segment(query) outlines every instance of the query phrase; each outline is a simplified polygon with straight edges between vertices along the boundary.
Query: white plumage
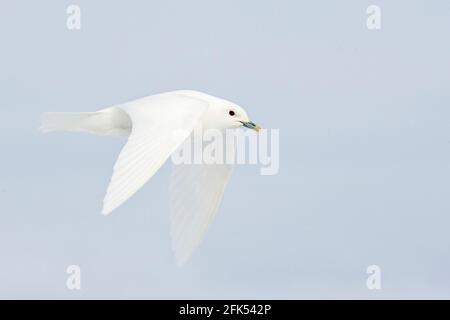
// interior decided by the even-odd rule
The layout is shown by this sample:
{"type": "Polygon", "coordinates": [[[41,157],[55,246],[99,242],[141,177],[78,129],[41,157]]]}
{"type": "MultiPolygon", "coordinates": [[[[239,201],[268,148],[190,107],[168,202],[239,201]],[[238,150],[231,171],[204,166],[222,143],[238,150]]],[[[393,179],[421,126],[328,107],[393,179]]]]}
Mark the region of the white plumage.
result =
{"type": "MultiPolygon", "coordinates": [[[[120,136],[128,136],[128,141],[120,153],[114,167],[112,177],[105,196],[102,213],[108,215],[126,201],[144,185],[159,169],[176,149],[181,146],[196,127],[220,129],[235,128],[243,125],[258,130],[259,128],[250,122],[245,111],[234,103],[196,91],[181,90],[150,96],[95,112],[71,113],[47,113],[43,115],[41,128],[44,132],[61,130],[86,132],[103,135],[120,136]]],[[[170,184],[170,212],[172,245],[178,265],[185,263],[202,239],[218,207],[232,168],[225,164],[200,164],[184,165],[175,165],[170,184]]]]}

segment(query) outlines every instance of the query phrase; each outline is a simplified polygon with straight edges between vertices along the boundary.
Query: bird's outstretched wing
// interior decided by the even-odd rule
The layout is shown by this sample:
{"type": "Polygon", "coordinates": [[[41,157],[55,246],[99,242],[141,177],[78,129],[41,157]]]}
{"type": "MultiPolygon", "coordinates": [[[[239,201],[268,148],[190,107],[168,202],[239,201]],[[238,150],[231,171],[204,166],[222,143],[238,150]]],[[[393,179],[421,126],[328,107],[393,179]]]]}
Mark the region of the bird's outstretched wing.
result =
{"type": "Polygon", "coordinates": [[[224,164],[181,164],[174,166],[171,179],[169,196],[170,200],[171,233],[172,243],[172,247],[174,251],[177,263],[180,267],[187,261],[202,239],[208,226],[212,220],[219,205],[226,185],[232,170],[231,166],[224,164]]]}
{"type": "Polygon", "coordinates": [[[164,163],[174,150],[181,145],[190,134],[208,107],[208,103],[202,100],[195,99],[179,94],[171,93],[152,96],[130,102],[119,107],[127,113],[131,120],[132,126],[131,133],[126,144],[120,153],[114,168],[113,175],[104,200],[102,213],[107,215],[126,201],[150,179],[164,163]]]}

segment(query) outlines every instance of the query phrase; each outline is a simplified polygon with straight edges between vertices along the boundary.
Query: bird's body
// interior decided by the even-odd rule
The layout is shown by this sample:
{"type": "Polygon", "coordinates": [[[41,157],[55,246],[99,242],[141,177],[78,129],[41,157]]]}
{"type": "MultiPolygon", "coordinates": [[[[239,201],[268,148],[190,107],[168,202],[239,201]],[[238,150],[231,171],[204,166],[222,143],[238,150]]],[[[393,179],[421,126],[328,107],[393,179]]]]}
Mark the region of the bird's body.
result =
{"type": "MultiPolygon", "coordinates": [[[[77,131],[103,135],[128,137],[128,141],[120,153],[115,165],[113,175],[106,194],[102,213],[106,215],[110,213],[126,201],[150,179],[178,147],[190,136],[194,129],[200,126],[203,130],[235,128],[243,125],[256,130],[260,129],[248,120],[246,112],[240,107],[229,101],[196,91],[180,90],[150,96],[94,112],[72,113],[44,113],[42,131],[77,131]]],[[[189,257],[200,241],[219,204],[232,167],[225,164],[216,164],[210,165],[203,164],[199,165],[177,165],[171,179],[170,195],[172,244],[178,264],[183,264],[189,257]]]]}
{"type": "Polygon", "coordinates": [[[95,112],[53,113],[45,113],[43,119],[42,130],[47,132],[50,131],[77,131],[110,136],[123,136],[127,137],[131,132],[132,122],[128,113],[137,108],[145,109],[145,113],[150,116],[153,108],[157,108],[157,112],[163,110],[167,105],[182,106],[189,110],[189,103],[212,104],[214,101],[223,100],[200,92],[188,90],[179,90],[145,97],[115,106],[109,107],[95,112]]]}

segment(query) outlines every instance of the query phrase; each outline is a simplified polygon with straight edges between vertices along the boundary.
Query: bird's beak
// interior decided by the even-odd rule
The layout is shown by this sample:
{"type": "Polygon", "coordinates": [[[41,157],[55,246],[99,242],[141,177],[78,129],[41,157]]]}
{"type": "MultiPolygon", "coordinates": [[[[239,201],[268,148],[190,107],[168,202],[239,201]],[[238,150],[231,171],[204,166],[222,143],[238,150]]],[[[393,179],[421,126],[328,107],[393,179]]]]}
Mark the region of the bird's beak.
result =
{"type": "Polygon", "coordinates": [[[252,129],[256,131],[257,132],[259,132],[261,129],[261,127],[250,121],[246,122],[241,121],[242,125],[250,129],[252,129]]]}

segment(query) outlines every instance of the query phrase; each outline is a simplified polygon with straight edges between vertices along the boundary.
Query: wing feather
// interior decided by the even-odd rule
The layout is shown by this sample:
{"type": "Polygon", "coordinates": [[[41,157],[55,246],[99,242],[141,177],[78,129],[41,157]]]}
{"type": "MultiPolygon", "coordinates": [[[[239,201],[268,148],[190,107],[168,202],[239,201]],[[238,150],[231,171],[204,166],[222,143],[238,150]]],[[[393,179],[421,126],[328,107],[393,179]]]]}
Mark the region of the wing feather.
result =
{"type": "Polygon", "coordinates": [[[200,120],[208,105],[205,101],[171,93],[147,97],[131,102],[119,107],[130,116],[132,124],[131,134],[126,144],[120,153],[114,167],[113,173],[104,201],[102,213],[106,215],[110,213],[125,202],[145,184],[159,169],[173,152],[180,146],[200,120]]]}
{"type": "Polygon", "coordinates": [[[174,251],[177,263],[180,267],[188,260],[203,238],[208,227],[211,222],[220,203],[223,193],[232,171],[232,167],[225,164],[181,164],[175,166],[172,174],[170,186],[170,206],[171,228],[172,247],[174,251]]]}

